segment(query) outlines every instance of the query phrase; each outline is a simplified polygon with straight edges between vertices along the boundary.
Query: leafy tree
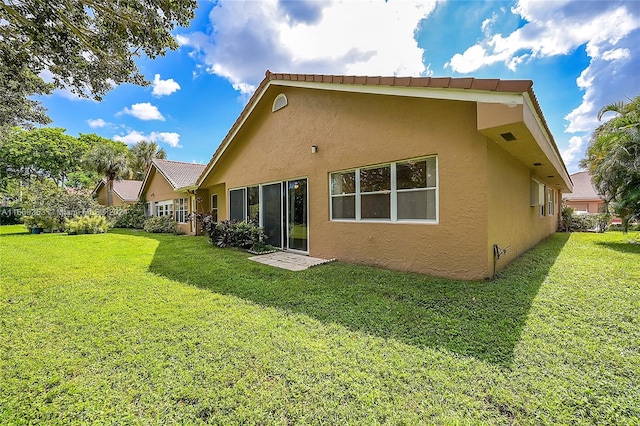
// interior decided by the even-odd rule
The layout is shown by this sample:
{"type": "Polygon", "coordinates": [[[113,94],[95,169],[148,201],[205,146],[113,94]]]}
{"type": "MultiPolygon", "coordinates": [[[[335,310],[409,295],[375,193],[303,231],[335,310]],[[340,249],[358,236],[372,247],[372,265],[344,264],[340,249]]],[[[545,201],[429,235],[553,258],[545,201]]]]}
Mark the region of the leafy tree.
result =
{"type": "Polygon", "coordinates": [[[608,201],[612,203],[615,213],[623,219],[624,230],[628,230],[628,223],[635,217],[640,217],[640,96],[628,102],[619,102],[605,106],[598,113],[599,121],[607,112],[614,112],[616,116],[599,126],[594,132],[587,151],[586,158],[581,161],[581,166],[589,169],[593,178],[593,182],[601,195],[608,201]]]}
{"type": "Polygon", "coordinates": [[[2,99],[0,110],[0,126],[21,125],[31,122],[46,124],[48,120],[40,103],[27,98],[32,95],[49,93],[55,88],[68,88],[79,96],[92,97],[98,100],[115,85],[125,83],[143,85],[148,84],[140,73],[134,60],[143,54],[152,59],[165,54],[167,49],[176,49],[179,45],[170,33],[177,26],[188,26],[197,5],[197,0],[72,0],[58,1],[36,0],[4,0],[0,5],[0,92],[2,99]],[[40,75],[44,72],[52,76],[52,84],[46,84],[40,75]]]}
{"type": "Polygon", "coordinates": [[[51,122],[40,102],[29,98],[30,96],[50,94],[55,87],[52,83],[47,83],[39,77],[17,58],[18,54],[7,49],[8,47],[1,41],[2,25],[0,28],[0,138],[14,126],[20,126],[26,128],[32,128],[32,123],[47,124],[51,122]]]}
{"type": "Polygon", "coordinates": [[[58,128],[40,128],[29,130],[24,130],[20,128],[12,128],[5,137],[0,139],[0,175],[4,178],[5,184],[7,178],[13,178],[28,182],[34,177],[41,179],[50,178],[58,185],[62,186],[69,174],[81,168],[81,159],[88,149],[87,144],[65,133],[66,129],[58,128]]]}
{"type": "Polygon", "coordinates": [[[86,214],[90,212],[100,212],[101,208],[88,194],[72,193],[56,185],[51,180],[35,181],[31,186],[25,189],[21,207],[24,213],[23,220],[27,227],[44,228],[48,229],[53,232],[61,231],[64,229],[65,219],[86,214]]]}
{"type": "Polygon", "coordinates": [[[130,147],[130,168],[133,179],[141,180],[144,179],[147,170],[150,165],[153,158],[164,159],[166,158],[166,152],[153,141],[141,141],[130,147]]]}
{"type": "Polygon", "coordinates": [[[81,138],[88,139],[93,141],[92,147],[85,157],[84,161],[87,167],[95,171],[106,178],[107,182],[107,206],[113,206],[113,181],[122,177],[128,177],[129,173],[128,164],[128,149],[125,144],[100,137],[96,135],[81,135],[81,138]]]}

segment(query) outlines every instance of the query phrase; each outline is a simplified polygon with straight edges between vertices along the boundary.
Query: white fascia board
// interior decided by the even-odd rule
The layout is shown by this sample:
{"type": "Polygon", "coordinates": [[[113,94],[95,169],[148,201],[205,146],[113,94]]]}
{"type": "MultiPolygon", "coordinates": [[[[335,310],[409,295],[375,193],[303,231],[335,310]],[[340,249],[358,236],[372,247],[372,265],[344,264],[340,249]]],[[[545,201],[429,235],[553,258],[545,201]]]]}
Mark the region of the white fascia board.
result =
{"type": "Polygon", "coordinates": [[[273,85],[345,92],[399,96],[435,99],[492,103],[498,103],[508,105],[516,105],[523,104],[523,93],[513,92],[498,92],[463,89],[419,87],[376,85],[352,84],[327,83],[281,80],[273,80],[269,83],[273,85]]]}
{"type": "Polygon", "coordinates": [[[560,155],[558,148],[553,141],[552,136],[547,132],[546,127],[543,123],[528,93],[525,93],[524,96],[525,101],[529,109],[533,114],[535,116],[536,122],[545,137],[546,143],[550,146],[553,153],[556,161],[562,166],[564,170],[559,170],[564,174],[567,179],[564,180],[568,183],[572,183],[570,176],[566,168],[566,165],[560,155]]]}

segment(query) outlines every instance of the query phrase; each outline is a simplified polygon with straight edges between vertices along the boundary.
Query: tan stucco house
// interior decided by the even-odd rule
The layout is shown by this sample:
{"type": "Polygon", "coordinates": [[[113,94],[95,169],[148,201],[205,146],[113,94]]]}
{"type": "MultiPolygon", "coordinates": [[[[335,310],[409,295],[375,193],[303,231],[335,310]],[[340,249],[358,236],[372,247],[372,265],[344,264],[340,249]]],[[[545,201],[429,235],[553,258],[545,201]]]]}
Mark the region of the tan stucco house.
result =
{"type": "MultiPolygon", "coordinates": [[[[113,206],[119,206],[127,204],[135,204],[138,200],[138,196],[142,185],[142,181],[134,180],[113,180],[113,206]]],[[[102,179],[93,191],[92,194],[96,199],[98,203],[105,206],[107,205],[108,189],[106,179],[102,179]]]]}
{"type": "Polygon", "coordinates": [[[582,211],[590,213],[601,213],[606,212],[607,206],[605,200],[598,194],[596,189],[592,182],[591,176],[587,170],[570,175],[574,185],[572,193],[563,194],[563,199],[568,207],[572,208],[576,211],[582,211]]]}
{"type": "Polygon", "coordinates": [[[196,183],[207,209],[213,211],[219,219],[255,220],[264,227],[271,244],[296,253],[463,279],[486,278],[518,256],[556,230],[561,193],[572,191],[571,180],[529,82],[466,78],[379,77],[285,74],[268,72],[196,183]],[[496,246],[507,251],[496,259],[496,246]]]}
{"type": "Polygon", "coordinates": [[[145,211],[148,216],[171,216],[178,224],[178,229],[184,233],[195,234],[195,225],[189,219],[189,215],[196,211],[196,182],[206,165],[158,159],[153,159],[140,189],[140,196],[145,202],[145,211]]]}

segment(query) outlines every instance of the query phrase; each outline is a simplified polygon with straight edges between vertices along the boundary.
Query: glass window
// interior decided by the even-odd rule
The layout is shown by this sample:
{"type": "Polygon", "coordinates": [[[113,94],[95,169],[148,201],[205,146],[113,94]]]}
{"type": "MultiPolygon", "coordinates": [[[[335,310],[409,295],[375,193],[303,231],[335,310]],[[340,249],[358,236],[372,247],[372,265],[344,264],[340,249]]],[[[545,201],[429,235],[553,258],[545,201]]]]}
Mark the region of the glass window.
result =
{"type": "Polygon", "coordinates": [[[409,220],[413,219],[422,220],[436,220],[436,199],[436,194],[435,190],[425,190],[423,191],[413,191],[399,192],[397,203],[398,209],[397,216],[398,220],[409,220]]]}
{"type": "Polygon", "coordinates": [[[548,215],[554,215],[554,190],[552,189],[548,189],[548,215]]]}
{"type": "Polygon", "coordinates": [[[541,216],[545,216],[545,192],[546,192],[544,184],[539,184],[538,188],[539,192],[538,197],[539,202],[540,214],[541,216]]]}
{"type": "Polygon", "coordinates": [[[161,201],[156,203],[156,215],[157,217],[168,216],[173,216],[173,200],[167,200],[165,201],[161,201]]]}
{"type": "Polygon", "coordinates": [[[246,214],[245,201],[246,203],[245,189],[243,188],[241,189],[231,190],[229,193],[229,204],[230,208],[229,217],[230,220],[242,221],[246,221],[246,214]]]}
{"type": "Polygon", "coordinates": [[[335,173],[331,175],[331,194],[334,195],[355,194],[356,188],[355,171],[349,171],[351,172],[335,173]]]}
{"type": "Polygon", "coordinates": [[[399,190],[403,189],[426,188],[427,186],[427,178],[426,161],[419,161],[415,162],[399,163],[397,166],[396,176],[397,182],[397,189],[399,190]]]}
{"type": "Polygon", "coordinates": [[[432,157],[405,161],[379,166],[334,173],[330,174],[331,196],[331,219],[362,220],[390,220],[394,221],[413,220],[433,222],[437,220],[437,157],[432,157]]]}
{"type": "Polygon", "coordinates": [[[373,194],[362,194],[361,199],[361,219],[390,219],[391,211],[390,207],[391,201],[390,193],[377,193],[373,194]]]}
{"type": "Polygon", "coordinates": [[[356,171],[349,171],[345,172],[331,174],[331,201],[332,217],[335,219],[355,219],[356,171]]]}
{"type": "Polygon", "coordinates": [[[175,220],[180,223],[186,223],[188,216],[188,204],[187,198],[181,198],[179,199],[175,199],[174,202],[175,220]]]}
{"type": "Polygon", "coordinates": [[[257,226],[259,223],[260,201],[259,186],[252,187],[247,187],[247,203],[248,209],[247,213],[248,221],[253,221],[257,226]]]}
{"type": "Polygon", "coordinates": [[[360,174],[360,192],[368,192],[391,191],[391,167],[389,166],[382,167],[367,169],[361,169],[360,174]]]}
{"type": "Polygon", "coordinates": [[[355,219],[356,216],[355,195],[349,196],[332,197],[332,214],[334,219],[355,219]]]}

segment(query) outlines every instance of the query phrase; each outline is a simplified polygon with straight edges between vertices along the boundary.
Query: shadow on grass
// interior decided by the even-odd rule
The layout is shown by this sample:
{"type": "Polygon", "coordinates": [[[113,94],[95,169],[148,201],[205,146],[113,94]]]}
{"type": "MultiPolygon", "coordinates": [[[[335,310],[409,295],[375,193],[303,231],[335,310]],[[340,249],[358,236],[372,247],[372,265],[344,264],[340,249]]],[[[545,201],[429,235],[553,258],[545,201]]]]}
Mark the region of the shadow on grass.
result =
{"type": "Polygon", "coordinates": [[[325,323],[336,323],[349,329],[385,338],[392,338],[413,346],[443,349],[503,366],[510,365],[533,299],[568,238],[568,234],[556,234],[516,260],[493,281],[460,281],[339,263],[331,263],[300,272],[285,271],[247,260],[248,255],[237,250],[213,248],[204,237],[180,237],[146,234],[150,238],[158,239],[159,243],[149,269],[156,274],[218,293],[236,296],[264,306],[307,315],[325,323]]]}
{"type": "Polygon", "coordinates": [[[629,239],[629,242],[596,242],[595,244],[599,246],[605,247],[619,252],[627,253],[640,254],[640,243],[636,242],[631,242],[636,240],[629,239]]]}

